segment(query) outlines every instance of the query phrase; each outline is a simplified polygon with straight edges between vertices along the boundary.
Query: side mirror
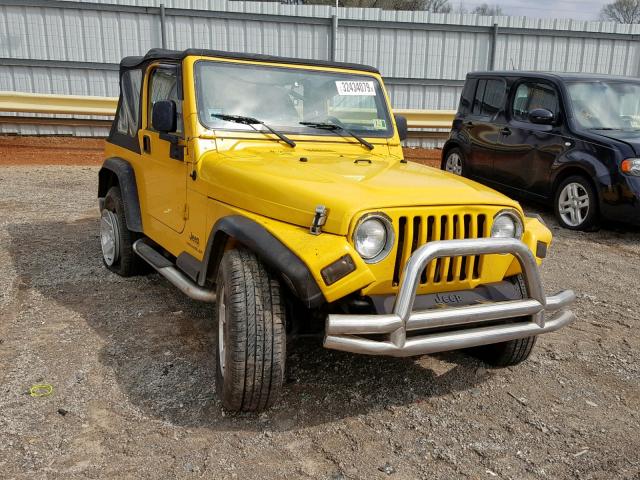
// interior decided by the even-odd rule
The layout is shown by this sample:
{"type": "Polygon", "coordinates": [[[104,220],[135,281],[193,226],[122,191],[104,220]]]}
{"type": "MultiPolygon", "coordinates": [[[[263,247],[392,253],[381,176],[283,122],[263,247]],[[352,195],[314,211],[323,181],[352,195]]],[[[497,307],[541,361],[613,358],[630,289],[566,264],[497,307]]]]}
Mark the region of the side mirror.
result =
{"type": "Polygon", "coordinates": [[[531,123],[543,125],[551,125],[555,121],[555,117],[553,113],[549,110],[544,108],[538,108],[530,111],[528,117],[531,123]]]}
{"type": "Polygon", "coordinates": [[[394,115],[394,117],[399,136],[400,140],[402,141],[408,138],[408,126],[406,117],[399,115],[394,115]]]}
{"type": "Polygon", "coordinates": [[[170,100],[162,100],[154,103],[152,109],[152,126],[157,132],[166,133],[175,132],[177,127],[177,120],[176,105],[174,101],[170,100]]]}

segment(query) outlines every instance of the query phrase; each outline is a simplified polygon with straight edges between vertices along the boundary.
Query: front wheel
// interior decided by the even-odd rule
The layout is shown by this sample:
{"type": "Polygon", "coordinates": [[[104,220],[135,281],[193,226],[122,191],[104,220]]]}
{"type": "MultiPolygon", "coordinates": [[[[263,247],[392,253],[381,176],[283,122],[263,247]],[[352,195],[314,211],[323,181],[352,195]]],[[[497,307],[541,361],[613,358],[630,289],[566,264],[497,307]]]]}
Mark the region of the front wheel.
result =
{"type": "Polygon", "coordinates": [[[270,407],[279,396],[284,376],[286,348],[285,311],[280,283],[266,268],[252,252],[243,248],[227,250],[222,259],[217,278],[216,316],[218,323],[216,343],[217,363],[216,386],[218,396],[226,409],[237,411],[258,411],[270,407]]]}
{"type": "MultiPolygon", "coordinates": [[[[537,335],[509,341],[486,345],[474,348],[472,352],[477,358],[494,367],[506,367],[515,365],[520,363],[527,359],[531,354],[537,339],[537,335]]],[[[520,292],[520,298],[525,298],[527,295],[527,289],[522,275],[517,275],[511,279],[520,292]]]]}
{"type": "Polygon", "coordinates": [[[590,181],[584,177],[579,175],[575,175],[567,178],[561,182],[556,191],[554,197],[554,208],[557,220],[565,228],[575,230],[582,230],[586,231],[591,230],[597,226],[598,215],[597,206],[597,198],[596,193],[590,181]]]}

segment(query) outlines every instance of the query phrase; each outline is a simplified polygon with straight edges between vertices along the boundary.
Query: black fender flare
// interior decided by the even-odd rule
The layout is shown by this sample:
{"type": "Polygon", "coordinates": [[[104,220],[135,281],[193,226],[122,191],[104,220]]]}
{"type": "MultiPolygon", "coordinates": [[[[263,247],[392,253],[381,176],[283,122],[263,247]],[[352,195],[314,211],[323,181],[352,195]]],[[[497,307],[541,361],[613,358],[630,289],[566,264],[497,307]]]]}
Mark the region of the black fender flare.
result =
{"type": "Polygon", "coordinates": [[[117,178],[117,182],[120,188],[125,209],[125,213],[127,228],[131,231],[143,233],[140,207],[136,181],[135,172],[131,164],[127,161],[118,157],[112,157],[105,160],[99,172],[98,199],[99,197],[100,208],[102,208],[105,196],[110,187],[115,184],[112,178],[117,178]]]}
{"type": "Polygon", "coordinates": [[[310,308],[319,306],[326,302],[324,296],[313,276],[304,262],[293,252],[263,226],[253,220],[240,215],[231,215],[218,220],[214,226],[208,239],[204,257],[201,266],[202,270],[198,276],[198,283],[203,287],[208,280],[214,282],[225,247],[226,242],[229,237],[240,243],[256,254],[260,260],[276,271],[298,299],[310,308]]]}

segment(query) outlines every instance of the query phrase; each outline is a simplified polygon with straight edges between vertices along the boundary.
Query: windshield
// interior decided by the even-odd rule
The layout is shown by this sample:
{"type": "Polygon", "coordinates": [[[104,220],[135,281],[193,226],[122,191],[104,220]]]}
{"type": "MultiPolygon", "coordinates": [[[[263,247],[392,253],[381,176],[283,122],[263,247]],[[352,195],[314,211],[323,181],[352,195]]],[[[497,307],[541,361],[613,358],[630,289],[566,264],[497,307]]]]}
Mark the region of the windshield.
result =
{"type": "Polygon", "coordinates": [[[612,81],[598,81],[596,82],[582,82],[568,83],[567,87],[572,105],[575,119],[580,126],[586,129],[612,129],[619,130],[640,129],[640,83],[612,81]]]}
{"type": "Polygon", "coordinates": [[[382,88],[375,76],[328,72],[295,68],[258,66],[211,61],[198,61],[195,68],[198,112],[201,123],[208,128],[218,130],[252,130],[264,128],[224,120],[221,116],[230,115],[251,117],[281,132],[317,135],[346,135],[342,129],[320,129],[312,127],[311,123],[327,123],[339,125],[347,130],[366,137],[391,137],[392,127],[382,88]],[[299,123],[308,121],[309,125],[299,123]]]}

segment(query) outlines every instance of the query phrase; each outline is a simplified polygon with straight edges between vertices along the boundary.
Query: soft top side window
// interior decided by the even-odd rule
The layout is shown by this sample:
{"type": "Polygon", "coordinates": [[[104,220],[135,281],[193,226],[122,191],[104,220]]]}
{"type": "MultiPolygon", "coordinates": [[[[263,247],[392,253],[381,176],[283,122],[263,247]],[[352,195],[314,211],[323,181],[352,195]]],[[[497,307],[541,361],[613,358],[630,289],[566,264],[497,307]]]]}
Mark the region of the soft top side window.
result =
{"type": "Polygon", "coordinates": [[[135,137],[139,128],[139,121],[140,95],[142,79],[142,73],[140,69],[125,71],[121,76],[120,84],[121,88],[120,102],[117,114],[116,123],[116,128],[118,133],[131,137],[135,137]]]}
{"type": "Polygon", "coordinates": [[[478,82],[473,102],[472,115],[477,116],[493,118],[502,108],[506,93],[506,82],[502,79],[481,79],[478,82]]]}
{"type": "Polygon", "coordinates": [[[511,107],[511,112],[513,119],[524,122],[529,122],[529,112],[535,109],[542,108],[549,110],[557,117],[559,112],[558,98],[554,87],[547,83],[533,82],[525,82],[519,84],[514,95],[511,107]]]}
{"type": "Polygon", "coordinates": [[[178,91],[178,83],[179,79],[177,71],[177,66],[166,66],[162,65],[154,69],[149,76],[147,115],[147,129],[153,130],[151,123],[153,105],[158,101],[165,100],[172,100],[176,104],[177,122],[176,133],[179,134],[183,132],[182,103],[179,98],[178,91]]]}

